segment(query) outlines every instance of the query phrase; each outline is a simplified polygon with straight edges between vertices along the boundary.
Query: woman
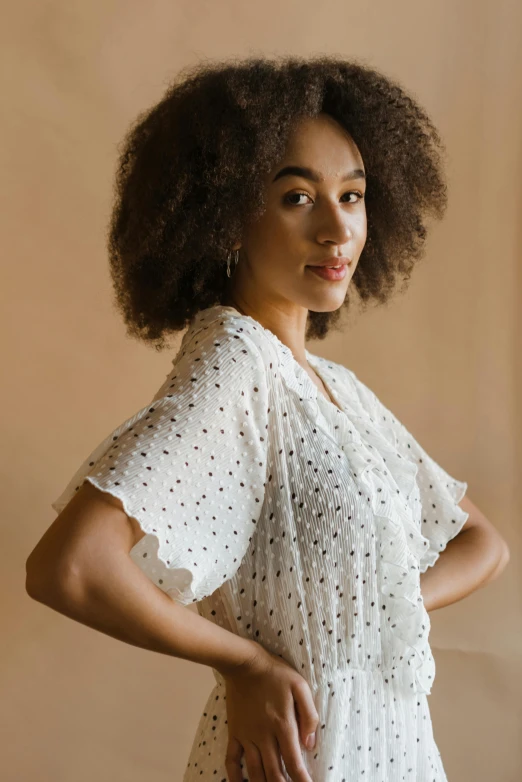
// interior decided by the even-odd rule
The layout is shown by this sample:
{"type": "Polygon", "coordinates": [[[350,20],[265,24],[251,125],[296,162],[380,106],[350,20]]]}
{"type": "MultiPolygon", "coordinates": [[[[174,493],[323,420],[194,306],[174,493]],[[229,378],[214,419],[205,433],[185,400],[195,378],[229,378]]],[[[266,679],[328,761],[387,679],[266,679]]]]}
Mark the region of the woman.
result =
{"type": "Polygon", "coordinates": [[[447,779],[433,734],[427,698],[435,676],[428,611],[459,600],[499,574],[507,561],[507,547],[495,528],[464,495],[468,485],[449,476],[351,369],[308,352],[305,339],[327,337],[356,290],[362,302],[387,301],[399,276],[406,279],[425,248],[425,215],[443,216],[446,196],[437,132],[421,107],[395,83],[362,64],[320,56],[313,59],[250,60],[186,70],[157,106],[139,117],[122,150],[109,242],[111,269],[118,301],[131,334],[165,348],[165,335],[188,327],[171,370],[152,401],[119,426],[89,455],[52,507],[60,514],[28,558],[28,594],[74,619],[131,644],[211,666],[216,680],[195,737],[183,780],[253,780],[419,782],[447,779]],[[197,601],[198,615],[182,609],[197,601]]]}

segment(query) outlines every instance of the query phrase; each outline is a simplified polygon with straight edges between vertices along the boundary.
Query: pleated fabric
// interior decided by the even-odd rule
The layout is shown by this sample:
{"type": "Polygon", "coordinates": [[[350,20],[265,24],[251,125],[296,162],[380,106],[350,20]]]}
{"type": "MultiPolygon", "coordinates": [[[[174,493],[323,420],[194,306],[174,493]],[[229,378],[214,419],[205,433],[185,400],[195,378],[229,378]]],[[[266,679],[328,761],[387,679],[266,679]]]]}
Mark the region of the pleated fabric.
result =
{"type": "MultiPolygon", "coordinates": [[[[171,371],[151,402],[112,431],[82,463],[52,507],[59,513],[85,480],[121,499],[125,510],[146,533],[129,555],[156,585],[182,606],[195,602],[200,615],[234,633],[250,639],[288,661],[309,683],[320,719],[315,749],[301,753],[314,782],[443,782],[447,779],[433,733],[427,698],[435,678],[435,663],[429,644],[430,620],[420,592],[420,574],[435,563],[449,541],[459,533],[469,515],[458,506],[468,484],[453,478],[431,458],[401,422],[349,368],[306,351],[308,362],[322,379],[334,403],[327,400],[276,334],[231,306],[216,305],[199,312],[185,334],[171,371]]],[[[228,736],[224,680],[214,669],[215,681],[194,737],[182,782],[205,779],[226,780],[225,758],[228,736]]],[[[243,779],[250,778],[243,762],[243,779]]]]}

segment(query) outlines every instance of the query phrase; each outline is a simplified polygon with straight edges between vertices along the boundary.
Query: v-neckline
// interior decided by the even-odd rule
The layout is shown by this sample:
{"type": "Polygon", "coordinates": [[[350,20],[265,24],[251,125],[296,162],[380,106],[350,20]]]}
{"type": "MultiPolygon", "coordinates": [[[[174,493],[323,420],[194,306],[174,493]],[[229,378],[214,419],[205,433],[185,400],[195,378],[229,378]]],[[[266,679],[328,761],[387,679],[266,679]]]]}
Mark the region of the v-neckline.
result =
{"type": "Polygon", "coordinates": [[[314,354],[310,354],[307,350],[307,359],[309,364],[317,376],[321,381],[326,391],[328,396],[326,396],[321,389],[317,385],[316,387],[321,396],[327,403],[332,405],[337,408],[340,412],[344,412],[344,411],[340,403],[332,392],[330,387],[325,381],[321,374],[310,360],[310,356],[315,358],[314,354]]]}

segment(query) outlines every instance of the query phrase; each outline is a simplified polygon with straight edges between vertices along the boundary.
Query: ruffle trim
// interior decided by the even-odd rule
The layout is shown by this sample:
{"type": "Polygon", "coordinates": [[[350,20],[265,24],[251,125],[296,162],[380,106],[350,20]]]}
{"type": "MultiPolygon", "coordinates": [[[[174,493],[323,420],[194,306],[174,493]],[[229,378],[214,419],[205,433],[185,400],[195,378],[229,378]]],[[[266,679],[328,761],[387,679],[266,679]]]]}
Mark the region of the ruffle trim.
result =
{"type": "Polygon", "coordinates": [[[119,492],[116,488],[107,486],[103,481],[99,481],[94,475],[88,473],[90,466],[97,459],[92,455],[82,464],[81,473],[77,472],[64,491],[52,504],[53,509],[59,514],[64,508],[77,490],[86,480],[102,492],[107,493],[121,501],[125,513],[137,521],[141,529],[145,534],[132,548],[129,554],[130,558],[139,565],[141,558],[145,556],[154,561],[154,582],[159,584],[162,590],[171,596],[175,601],[185,605],[192,603],[198,598],[194,589],[195,573],[183,564],[177,564],[175,560],[176,556],[171,547],[167,546],[159,530],[154,527],[153,523],[147,522],[137,508],[129,502],[129,497],[123,492],[119,492]]]}
{"type": "Polygon", "coordinates": [[[380,586],[386,618],[391,632],[397,640],[395,678],[405,691],[429,694],[435,677],[435,662],[429,642],[431,622],[423,601],[420,586],[420,561],[430,557],[430,541],[421,533],[420,502],[413,502],[419,491],[417,482],[418,466],[397,451],[373,422],[361,404],[354,389],[351,395],[348,383],[337,389],[327,370],[327,361],[306,351],[308,362],[320,377],[324,377],[331,393],[338,392],[335,400],[342,409],[324,399],[307,373],[293,358],[292,352],[268,331],[269,337],[279,349],[281,360],[280,368],[287,386],[298,394],[308,416],[314,424],[321,425],[321,415],[330,423],[323,431],[346,452],[354,471],[354,477],[358,477],[370,498],[378,533],[378,551],[380,558],[380,586]],[[336,426],[336,436],[332,433],[336,426]]]}
{"type": "Polygon", "coordinates": [[[446,483],[446,492],[450,499],[449,503],[442,503],[443,507],[443,511],[455,526],[449,535],[447,526],[442,524],[433,529],[430,548],[425,552],[420,565],[420,572],[425,573],[429,567],[433,567],[450,540],[459,533],[470,514],[463,510],[458,504],[465,495],[468,488],[467,482],[454,480],[450,483],[446,483]]]}
{"type": "MultiPolygon", "coordinates": [[[[298,395],[310,420],[320,426],[323,415],[328,425],[322,425],[323,432],[347,453],[355,475],[366,488],[377,525],[380,562],[380,588],[390,630],[397,640],[396,665],[392,673],[405,691],[429,694],[435,677],[435,662],[428,639],[431,627],[430,618],[423,601],[420,586],[420,562],[429,563],[437,559],[438,553],[430,549],[430,542],[421,532],[420,504],[417,477],[419,469],[415,462],[402,456],[372,420],[362,405],[354,388],[350,393],[350,382],[338,387],[332,381],[327,368],[328,361],[305,350],[308,362],[326,382],[331,392],[336,391],[336,400],[342,409],[324,399],[303,367],[295,360],[291,351],[277,336],[249,316],[242,315],[232,307],[219,307],[231,315],[249,321],[271,341],[279,357],[279,369],[288,388],[298,395]]],[[[453,488],[454,505],[450,508],[460,528],[468,515],[456,503],[463,495],[468,485],[456,482],[453,488]]]]}
{"type": "Polygon", "coordinates": [[[418,489],[416,479],[419,467],[393,450],[367,416],[350,405],[343,395],[344,413],[328,402],[306,401],[305,408],[311,419],[318,425],[321,412],[338,431],[336,442],[346,453],[356,477],[365,488],[370,500],[378,532],[378,554],[380,558],[380,589],[383,599],[383,608],[391,633],[398,639],[395,677],[410,691],[429,694],[435,677],[435,663],[428,640],[431,626],[429,615],[425,608],[420,588],[419,562],[429,548],[429,541],[420,533],[420,525],[414,518],[410,496],[418,489]]]}

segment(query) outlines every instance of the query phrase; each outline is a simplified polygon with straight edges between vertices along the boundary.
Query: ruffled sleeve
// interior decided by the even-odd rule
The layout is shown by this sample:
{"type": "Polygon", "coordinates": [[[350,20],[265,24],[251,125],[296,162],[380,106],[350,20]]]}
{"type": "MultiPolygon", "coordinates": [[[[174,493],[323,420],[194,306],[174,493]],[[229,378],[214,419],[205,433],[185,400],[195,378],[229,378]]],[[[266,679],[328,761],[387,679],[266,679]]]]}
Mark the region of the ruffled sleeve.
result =
{"type": "Polygon", "coordinates": [[[368,387],[350,370],[351,375],[363,405],[390,444],[403,458],[407,459],[416,466],[416,490],[410,498],[415,511],[415,516],[419,521],[420,531],[429,544],[423,552],[419,562],[421,574],[425,572],[427,568],[434,565],[450,540],[461,531],[469,515],[458,504],[468,490],[468,484],[453,477],[447,472],[432,458],[404,425],[381,401],[372,390],[368,387]]]}
{"type": "Polygon", "coordinates": [[[153,401],[126,420],[110,433],[85,460],[52,506],[59,513],[85,480],[122,501],[126,514],[137,521],[145,534],[130,552],[131,557],[158,587],[182,604],[198,601],[212,593],[236,573],[255,533],[263,502],[267,459],[268,391],[265,366],[261,353],[250,338],[221,322],[187,332],[169,375],[153,401]]]}

